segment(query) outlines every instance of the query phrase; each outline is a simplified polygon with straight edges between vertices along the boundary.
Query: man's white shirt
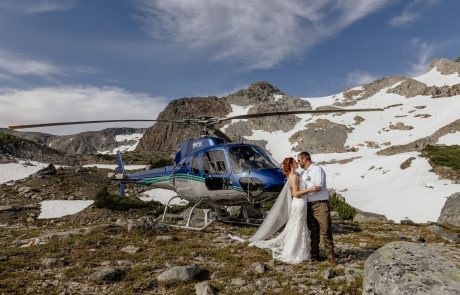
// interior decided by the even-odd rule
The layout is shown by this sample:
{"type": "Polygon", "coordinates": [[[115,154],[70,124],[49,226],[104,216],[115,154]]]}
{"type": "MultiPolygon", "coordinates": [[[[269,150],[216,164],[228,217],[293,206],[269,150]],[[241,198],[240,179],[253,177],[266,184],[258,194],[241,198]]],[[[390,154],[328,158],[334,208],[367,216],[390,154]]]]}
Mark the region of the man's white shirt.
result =
{"type": "Polygon", "coordinates": [[[315,185],[321,185],[321,190],[317,192],[313,192],[307,193],[307,201],[310,202],[325,200],[329,200],[329,193],[327,189],[326,180],[326,175],[324,171],[321,167],[316,165],[313,162],[307,169],[303,169],[300,175],[301,181],[299,185],[299,189],[305,189],[311,187],[315,185]]]}

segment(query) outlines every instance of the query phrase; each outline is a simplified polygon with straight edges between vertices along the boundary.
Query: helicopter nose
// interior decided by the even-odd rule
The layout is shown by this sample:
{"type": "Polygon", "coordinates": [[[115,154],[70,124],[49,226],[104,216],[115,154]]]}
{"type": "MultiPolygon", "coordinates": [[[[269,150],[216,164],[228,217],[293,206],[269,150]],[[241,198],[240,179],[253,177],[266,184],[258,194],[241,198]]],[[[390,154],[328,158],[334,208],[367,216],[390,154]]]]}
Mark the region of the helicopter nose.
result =
{"type": "Polygon", "coordinates": [[[259,170],[256,172],[254,171],[251,176],[256,177],[262,181],[263,185],[263,190],[267,192],[280,192],[284,186],[286,179],[281,170],[281,169],[276,168],[274,169],[265,169],[259,170]]]}

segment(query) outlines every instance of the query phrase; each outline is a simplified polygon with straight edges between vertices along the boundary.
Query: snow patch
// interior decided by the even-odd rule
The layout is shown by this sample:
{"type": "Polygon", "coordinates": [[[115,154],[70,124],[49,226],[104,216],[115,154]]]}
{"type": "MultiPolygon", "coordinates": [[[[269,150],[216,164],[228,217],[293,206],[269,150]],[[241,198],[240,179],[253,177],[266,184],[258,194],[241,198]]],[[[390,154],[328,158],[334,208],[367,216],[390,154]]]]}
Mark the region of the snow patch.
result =
{"type": "Polygon", "coordinates": [[[456,132],[452,133],[449,133],[439,138],[437,143],[439,144],[450,145],[460,145],[460,132],[456,132]]]}
{"type": "Polygon", "coordinates": [[[115,137],[115,141],[117,142],[121,142],[137,140],[138,141],[142,138],[143,134],[139,134],[135,133],[134,134],[126,135],[116,135],[115,137]]]}
{"type": "Polygon", "coordinates": [[[6,182],[19,180],[27,177],[48,166],[48,164],[32,161],[28,162],[20,160],[19,163],[0,164],[0,184],[6,182]]]}
{"type": "MultiPolygon", "coordinates": [[[[170,198],[177,195],[177,193],[173,191],[164,189],[154,189],[143,192],[141,197],[139,197],[141,200],[146,201],[157,201],[163,204],[164,205],[166,205],[170,198]]],[[[188,201],[180,198],[175,198],[177,199],[172,200],[170,204],[171,205],[185,205],[189,203],[188,201]]]]}
{"type": "Polygon", "coordinates": [[[439,87],[444,86],[451,86],[460,83],[460,78],[459,74],[455,74],[445,75],[438,71],[437,67],[435,67],[428,72],[420,76],[416,77],[413,78],[413,79],[426,84],[428,86],[435,86],[439,87]]]}
{"type": "Polygon", "coordinates": [[[41,202],[41,212],[37,219],[42,219],[59,218],[64,216],[69,215],[75,214],[83,210],[95,202],[91,200],[49,200],[41,202]]]}
{"type": "MultiPolygon", "coordinates": [[[[87,165],[82,166],[85,167],[95,167],[99,169],[111,169],[113,170],[119,166],[115,164],[89,164],[87,165]]],[[[146,165],[126,165],[124,166],[125,170],[133,170],[144,169],[148,166],[146,165]]]]}

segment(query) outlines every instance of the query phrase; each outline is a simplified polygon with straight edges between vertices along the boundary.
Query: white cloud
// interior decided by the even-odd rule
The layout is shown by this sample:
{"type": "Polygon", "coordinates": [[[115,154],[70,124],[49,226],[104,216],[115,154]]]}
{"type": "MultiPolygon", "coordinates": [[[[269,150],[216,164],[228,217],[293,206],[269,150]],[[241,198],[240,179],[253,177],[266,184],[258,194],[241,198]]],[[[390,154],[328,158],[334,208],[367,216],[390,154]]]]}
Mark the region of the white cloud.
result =
{"type": "MultiPolygon", "coordinates": [[[[6,127],[10,125],[88,120],[121,119],[155,119],[168,102],[163,97],[153,97],[144,93],[132,93],[120,88],[108,87],[99,88],[88,86],[67,86],[63,87],[46,87],[27,90],[9,89],[0,89],[0,127],[6,127]]],[[[154,123],[134,123],[98,124],[28,129],[23,130],[59,134],[69,134],[91,130],[100,130],[105,128],[126,126],[141,127],[150,126],[154,123]]]]}
{"type": "Polygon", "coordinates": [[[410,69],[407,75],[410,77],[418,76],[422,74],[426,73],[429,66],[435,53],[441,45],[435,43],[431,43],[425,42],[419,39],[413,39],[410,43],[411,47],[416,53],[416,58],[415,62],[411,64],[410,69]]]}
{"type": "Polygon", "coordinates": [[[400,15],[395,16],[390,19],[389,23],[391,26],[398,27],[403,26],[416,21],[419,16],[425,11],[439,2],[439,0],[411,0],[404,8],[400,15]]]}
{"type": "Polygon", "coordinates": [[[97,71],[91,67],[85,66],[78,66],[64,67],[58,66],[49,61],[37,60],[29,58],[0,49],[0,77],[19,76],[37,76],[45,78],[49,78],[53,76],[59,76],[77,73],[91,74],[97,71]]]}
{"type": "Polygon", "coordinates": [[[34,14],[55,11],[62,11],[67,10],[73,7],[75,0],[3,0],[0,4],[0,8],[6,9],[17,13],[28,14],[34,14]]]}
{"type": "Polygon", "coordinates": [[[243,63],[251,69],[261,69],[270,68],[278,64],[286,58],[298,55],[326,38],[335,34],[360,19],[379,9],[391,1],[387,0],[315,0],[311,1],[297,0],[251,0],[218,1],[212,0],[137,0],[136,3],[141,15],[137,17],[148,34],[155,38],[168,39],[190,48],[206,48],[212,51],[213,58],[218,60],[223,59],[235,60],[243,63]]]}
{"type": "Polygon", "coordinates": [[[378,77],[379,76],[373,74],[366,71],[363,71],[359,70],[357,71],[349,72],[346,77],[345,82],[346,86],[349,87],[353,87],[362,85],[373,81],[377,79],[378,77]]]}
{"type": "Polygon", "coordinates": [[[46,77],[59,74],[62,74],[62,70],[58,67],[48,62],[29,59],[13,54],[4,51],[0,51],[0,72],[7,73],[15,75],[30,75],[46,77]]]}

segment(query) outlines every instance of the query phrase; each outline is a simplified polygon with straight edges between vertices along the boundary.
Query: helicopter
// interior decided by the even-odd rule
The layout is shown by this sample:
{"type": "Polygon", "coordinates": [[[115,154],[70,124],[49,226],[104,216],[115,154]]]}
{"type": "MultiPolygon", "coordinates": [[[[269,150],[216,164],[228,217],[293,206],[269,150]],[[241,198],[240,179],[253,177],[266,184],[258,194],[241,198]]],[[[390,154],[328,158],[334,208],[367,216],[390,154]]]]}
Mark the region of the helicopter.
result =
{"type": "Polygon", "coordinates": [[[137,173],[128,173],[125,169],[121,153],[117,151],[116,158],[118,169],[118,174],[110,173],[108,178],[119,183],[119,194],[122,198],[125,193],[125,186],[132,183],[150,186],[173,191],[177,194],[168,200],[161,220],[164,222],[170,202],[177,198],[184,199],[194,204],[190,211],[185,226],[177,225],[171,225],[181,228],[199,230],[203,230],[217,219],[210,216],[211,209],[203,209],[204,215],[204,224],[200,227],[191,226],[191,219],[193,211],[199,206],[216,207],[241,205],[246,224],[250,224],[246,205],[255,206],[276,198],[284,186],[286,179],[278,163],[266,149],[257,145],[240,142],[234,142],[223,132],[216,128],[216,124],[237,119],[246,119],[285,115],[383,111],[383,109],[333,109],[331,110],[305,110],[257,113],[219,118],[220,117],[203,116],[196,118],[173,120],[158,119],[154,120],[108,120],[64,122],[9,126],[10,129],[19,129],[54,126],[114,122],[132,122],[137,121],[162,122],[202,126],[201,137],[188,140],[180,143],[174,159],[174,164],[137,173]],[[211,137],[210,131],[216,135],[211,137]]]}

